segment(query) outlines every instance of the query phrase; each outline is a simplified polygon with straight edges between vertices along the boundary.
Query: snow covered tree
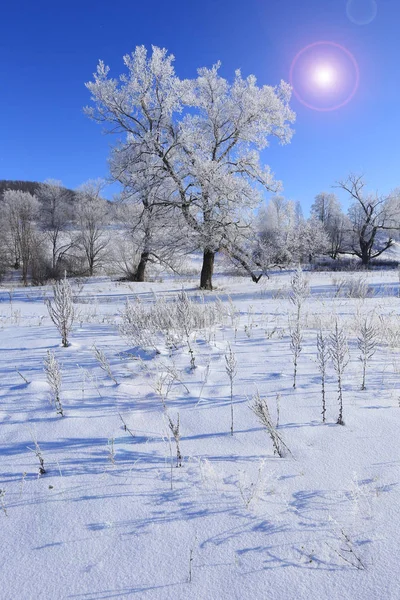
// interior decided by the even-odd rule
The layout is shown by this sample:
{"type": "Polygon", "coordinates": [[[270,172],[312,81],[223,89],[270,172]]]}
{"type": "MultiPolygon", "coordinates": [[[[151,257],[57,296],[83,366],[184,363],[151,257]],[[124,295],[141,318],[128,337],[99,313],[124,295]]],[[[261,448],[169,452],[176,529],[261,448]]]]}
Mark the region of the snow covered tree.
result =
{"type": "Polygon", "coordinates": [[[144,282],[148,265],[152,263],[156,263],[174,269],[178,266],[177,254],[179,248],[183,249],[187,242],[187,234],[182,216],[176,207],[169,202],[169,197],[172,190],[166,186],[165,178],[156,179],[146,156],[142,156],[142,161],[136,161],[131,166],[128,152],[117,149],[113,151],[110,167],[112,175],[123,184],[123,190],[115,209],[115,218],[124,231],[123,236],[118,240],[114,249],[114,260],[118,269],[122,272],[125,278],[131,281],[144,282]]]}
{"type": "Polygon", "coordinates": [[[86,260],[88,273],[91,277],[98,268],[104,263],[106,251],[109,241],[109,236],[104,230],[109,221],[109,210],[106,202],[100,195],[103,184],[102,180],[90,180],[79,188],[77,195],[76,210],[76,220],[79,233],[77,240],[77,244],[82,250],[86,260]]]}
{"type": "Polygon", "coordinates": [[[288,264],[309,262],[316,255],[326,252],[328,241],[322,223],[313,217],[307,220],[302,217],[295,203],[280,196],[275,196],[270,201],[266,209],[260,211],[258,219],[259,235],[257,252],[260,262],[267,268],[273,266],[283,266],[288,264]]]}
{"type": "Polygon", "coordinates": [[[31,263],[32,256],[38,243],[38,238],[36,228],[36,220],[38,216],[39,204],[36,196],[29,193],[16,190],[6,190],[4,193],[4,217],[9,234],[10,245],[14,255],[14,265],[16,269],[22,266],[22,278],[24,285],[27,285],[29,268],[31,263]]]}
{"type": "Polygon", "coordinates": [[[292,133],[289,125],[295,118],[289,107],[290,87],[282,81],[278,87],[258,86],[254,76],[243,79],[238,70],[232,85],[219,75],[220,64],[200,69],[196,79],[180,81],[175,74],[172,63],[175,58],[165,50],[153,46],[151,57],[141,45],[131,54],[123,58],[129,72],[118,80],[109,78],[109,68],[100,62],[92,82],[86,83],[96,107],[87,109],[88,115],[99,122],[110,124],[111,132],[127,134],[118,146],[118,151],[129,154],[130,166],[142,162],[143,155],[147,156],[147,181],[162,181],[170,191],[168,203],[179,208],[198,248],[204,253],[200,282],[200,288],[211,289],[215,253],[220,250],[240,256],[241,248],[237,246],[238,237],[235,232],[248,228],[253,210],[260,201],[262,190],[277,190],[278,186],[268,167],[260,166],[259,151],[266,147],[271,136],[275,137],[282,143],[289,143],[292,133]]]}
{"type": "Polygon", "coordinates": [[[400,213],[399,208],[398,195],[380,196],[376,194],[369,194],[365,192],[365,181],[362,176],[351,174],[345,180],[338,182],[337,186],[349,193],[353,202],[349,209],[349,217],[351,224],[351,236],[350,247],[352,252],[361,259],[363,265],[368,266],[371,260],[379,256],[393,244],[394,231],[399,228],[399,219],[400,213]]]}
{"type": "Polygon", "coordinates": [[[327,251],[331,258],[336,259],[340,253],[348,250],[348,241],[349,231],[351,227],[348,217],[343,213],[338,199],[335,194],[322,192],[315,197],[314,202],[311,207],[311,215],[321,222],[329,240],[329,244],[327,251]]]}
{"type": "Polygon", "coordinates": [[[46,238],[50,244],[51,248],[51,274],[54,278],[60,276],[62,269],[61,264],[66,254],[72,247],[73,243],[70,237],[66,233],[67,227],[73,216],[72,197],[71,192],[63,187],[61,181],[49,179],[40,185],[37,191],[38,199],[41,205],[40,216],[40,222],[46,238]]]}

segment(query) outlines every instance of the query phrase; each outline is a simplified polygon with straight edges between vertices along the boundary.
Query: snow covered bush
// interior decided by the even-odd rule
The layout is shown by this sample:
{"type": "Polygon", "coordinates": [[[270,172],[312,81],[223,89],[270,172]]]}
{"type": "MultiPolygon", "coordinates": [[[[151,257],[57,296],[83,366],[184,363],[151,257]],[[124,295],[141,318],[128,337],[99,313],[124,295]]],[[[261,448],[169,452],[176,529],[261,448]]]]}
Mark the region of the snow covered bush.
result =
{"type": "Polygon", "coordinates": [[[69,344],[68,337],[71,331],[75,317],[75,311],[73,303],[73,296],[72,289],[66,277],[63,279],[56,282],[53,286],[53,301],[49,300],[46,300],[46,305],[48,309],[50,317],[61,335],[63,347],[68,347],[69,344]]]}
{"type": "Polygon", "coordinates": [[[62,375],[60,365],[55,356],[54,352],[47,350],[47,357],[44,362],[44,368],[46,375],[47,381],[50,387],[51,393],[51,400],[54,404],[56,409],[56,413],[61,416],[64,416],[63,408],[60,396],[62,379],[62,375]]]}
{"type": "Polygon", "coordinates": [[[198,302],[188,296],[183,290],[171,301],[154,296],[154,302],[144,305],[137,297],[134,302],[127,300],[123,309],[120,314],[121,318],[119,329],[121,334],[136,347],[153,350],[159,353],[161,343],[171,347],[177,347],[183,343],[187,345],[191,359],[191,368],[195,366],[195,359],[191,339],[192,333],[200,331],[205,332],[217,324],[223,318],[219,302],[212,303],[198,302]]]}

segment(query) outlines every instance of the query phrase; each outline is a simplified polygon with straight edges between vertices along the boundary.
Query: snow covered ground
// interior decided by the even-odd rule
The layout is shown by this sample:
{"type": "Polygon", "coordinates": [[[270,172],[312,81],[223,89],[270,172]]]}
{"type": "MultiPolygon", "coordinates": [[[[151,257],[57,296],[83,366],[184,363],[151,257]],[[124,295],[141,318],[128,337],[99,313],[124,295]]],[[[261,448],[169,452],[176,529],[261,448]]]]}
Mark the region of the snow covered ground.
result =
{"type": "Polygon", "coordinates": [[[295,309],[289,298],[291,273],[277,273],[257,285],[240,277],[216,276],[216,291],[199,295],[196,276],[142,284],[117,283],[104,278],[74,286],[78,313],[69,348],[60,347],[60,336],[50,319],[43,299],[51,296],[51,288],[0,288],[0,526],[0,596],[1,600],[138,598],[165,599],[355,600],[400,599],[398,556],[400,533],[399,471],[400,389],[400,284],[395,270],[364,274],[308,273],[311,293],[301,308],[302,349],[299,359],[297,386],[293,390],[293,357],[290,346],[289,317],[293,320],[295,309]],[[133,347],[117,330],[126,298],[138,298],[145,307],[162,298],[175,299],[182,289],[199,304],[217,302],[218,324],[194,332],[190,338],[196,369],[191,369],[187,344],[170,349],[159,338],[160,353],[133,347]],[[316,362],[316,336],[320,327],[327,336],[333,331],[336,318],[348,336],[350,360],[344,374],[344,426],[338,425],[337,379],[330,363],[327,370],[327,422],[322,424],[321,381],[316,362]],[[274,454],[271,439],[249,407],[257,391],[267,400],[272,420],[291,454],[283,458],[274,454]],[[361,366],[356,339],[366,315],[376,324],[378,345],[367,369],[366,391],[361,391],[361,366]],[[61,418],[49,401],[49,388],[43,366],[49,348],[61,364],[63,378],[61,398],[65,416],[61,418]],[[225,357],[230,346],[237,360],[237,374],[233,383],[234,435],[230,434],[231,418],[230,389],[225,357]],[[182,467],[176,467],[176,454],[168,417],[176,424],[179,412],[182,467]],[[96,360],[94,345],[105,354],[117,385],[96,360]],[[38,443],[46,472],[40,476],[34,441],[38,443]]]}

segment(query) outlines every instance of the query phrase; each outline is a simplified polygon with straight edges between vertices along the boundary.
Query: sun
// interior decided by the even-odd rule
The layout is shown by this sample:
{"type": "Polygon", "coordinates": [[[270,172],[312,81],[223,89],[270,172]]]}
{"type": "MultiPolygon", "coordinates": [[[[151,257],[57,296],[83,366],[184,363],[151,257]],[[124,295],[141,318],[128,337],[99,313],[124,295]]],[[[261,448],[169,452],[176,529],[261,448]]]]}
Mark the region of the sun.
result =
{"type": "Polygon", "coordinates": [[[313,79],[316,84],[320,87],[324,88],[328,88],[332,87],[335,83],[337,78],[337,74],[334,68],[328,65],[318,65],[315,69],[313,73],[313,79]]]}

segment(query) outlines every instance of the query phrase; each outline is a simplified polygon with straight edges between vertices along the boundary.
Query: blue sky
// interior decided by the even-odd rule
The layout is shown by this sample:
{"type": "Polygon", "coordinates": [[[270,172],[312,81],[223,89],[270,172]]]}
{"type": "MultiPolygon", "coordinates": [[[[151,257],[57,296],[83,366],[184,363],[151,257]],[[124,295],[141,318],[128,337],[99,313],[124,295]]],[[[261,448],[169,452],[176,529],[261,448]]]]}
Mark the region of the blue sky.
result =
{"type": "MultiPolygon", "coordinates": [[[[291,63],[300,50],[313,42],[324,40],[340,44],[352,53],[359,65],[360,83],[354,98],[342,108],[329,112],[319,112],[306,107],[295,96],[290,104],[297,114],[294,137],[290,145],[281,147],[273,142],[262,156],[284,185],[284,193],[289,198],[300,201],[306,214],[315,195],[322,190],[331,191],[330,186],[351,171],[363,172],[372,189],[386,193],[400,185],[400,145],[398,140],[400,128],[400,38],[398,31],[400,20],[400,3],[396,0],[377,0],[378,10],[375,19],[368,25],[355,25],[346,15],[346,0],[226,0],[129,2],[125,0],[88,0],[61,2],[57,0],[4,0],[1,10],[0,65],[0,179],[43,180],[50,177],[62,180],[66,186],[73,188],[88,179],[107,175],[107,157],[114,138],[102,135],[100,127],[86,118],[81,109],[91,101],[83,82],[90,81],[99,59],[103,59],[117,76],[123,71],[122,56],[141,44],[164,46],[176,56],[176,73],[183,77],[195,76],[197,68],[222,61],[222,74],[231,79],[235,68],[241,68],[244,76],[254,72],[261,84],[277,84],[281,79],[288,80],[291,63]]],[[[352,0],[367,4],[374,0],[352,0]]]]}

